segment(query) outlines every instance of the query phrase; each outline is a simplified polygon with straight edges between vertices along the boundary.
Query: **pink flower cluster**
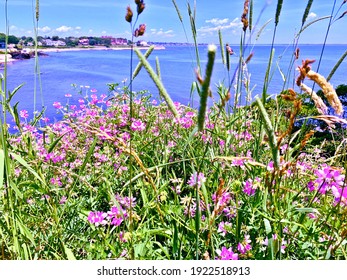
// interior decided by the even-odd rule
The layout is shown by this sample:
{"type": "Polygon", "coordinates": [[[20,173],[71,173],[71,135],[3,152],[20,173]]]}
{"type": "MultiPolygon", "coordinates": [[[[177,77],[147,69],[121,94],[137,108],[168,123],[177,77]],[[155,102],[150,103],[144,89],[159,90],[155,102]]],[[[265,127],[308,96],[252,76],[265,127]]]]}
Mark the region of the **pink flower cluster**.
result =
{"type": "Polygon", "coordinates": [[[219,249],[216,250],[217,254],[219,255],[219,259],[222,260],[238,260],[238,254],[233,252],[231,247],[229,249],[223,246],[221,250],[219,249]]]}
{"type": "Polygon", "coordinates": [[[201,186],[205,181],[206,183],[206,179],[203,173],[199,172],[201,173],[194,172],[191,176],[187,183],[190,187],[194,187],[196,186],[201,187],[201,186]]]}
{"type": "Polygon", "coordinates": [[[347,187],[345,184],[345,175],[341,174],[341,171],[326,165],[323,165],[320,169],[316,169],[314,172],[317,178],[313,181],[310,181],[307,186],[310,191],[317,191],[321,194],[325,194],[330,190],[335,199],[335,203],[341,203],[347,206],[347,187]]]}
{"type": "Polygon", "coordinates": [[[89,213],[88,218],[87,218],[90,223],[96,225],[94,226],[104,225],[111,224],[109,225],[119,226],[128,216],[126,210],[120,207],[114,206],[112,206],[109,211],[105,212],[98,211],[92,212],[89,213]]]}

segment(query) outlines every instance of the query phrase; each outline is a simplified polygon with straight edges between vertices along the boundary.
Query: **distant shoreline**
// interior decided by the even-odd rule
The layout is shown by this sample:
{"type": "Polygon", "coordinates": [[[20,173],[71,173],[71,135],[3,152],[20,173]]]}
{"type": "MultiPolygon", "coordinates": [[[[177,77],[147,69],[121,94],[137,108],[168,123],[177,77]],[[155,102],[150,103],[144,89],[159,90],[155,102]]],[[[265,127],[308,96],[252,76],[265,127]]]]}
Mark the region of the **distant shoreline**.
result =
{"type": "MultiPolygon", "coordinates": [[[[60,52],[79,51],[114,51],[129,50],[133,49],[129,46],[125,47],[120,47],[116,48],[106,47],[83,47],[63,48],[52,48],[40,49],[38,50],[45,53],[56,52],[60,52]]],[[[162,46],[155,46],[154,49],[158,50],[162,50],[166,48],[162,46]]],[[[135,47],[138,49],[147,49],[150,47],[135,47]]]]}
{"type": "MultiPolygon", "coordinates": [[[[46,54],[53,53],[66,52],[87,51],[116,51],[129,50],[133,49],[129,46],[124,46],[126,47],[118,47],[114,48],[110,47],[82,47],[62,48],[39,48],[37,51],[40,53],[46,54]]],[[[12,58],[10,53],[8,53],[7,56],[7,63],[14,62],[22,60],[23,59],[16,59],[12,58]]],[[[2,67],[5,63],[5,54],[0,54],[0,64],[2,67]]],[[[166,48],[163,46],[155,46],[154,49],[157,50],[163,50],[166,48]]],[[[138,49],[145,50],[149,48],[150,47],[135,47],[138,49]]],[[[30,49],[31,53],[35,51],[35,49],[30,49]]]]}

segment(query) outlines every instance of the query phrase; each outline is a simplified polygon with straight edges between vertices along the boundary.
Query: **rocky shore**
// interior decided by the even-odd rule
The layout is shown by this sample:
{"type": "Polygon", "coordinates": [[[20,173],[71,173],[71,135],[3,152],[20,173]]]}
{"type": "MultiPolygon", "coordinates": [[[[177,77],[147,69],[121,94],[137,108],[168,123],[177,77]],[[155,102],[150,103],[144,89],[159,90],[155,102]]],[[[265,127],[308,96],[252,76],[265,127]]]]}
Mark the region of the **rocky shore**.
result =
{"type": "MultiPolygon", "coordinates": [[[[20,60],[30,59],[35,57],[35,51],[31,50],[30,51],[20,50],[9,50],[7,54],[7,62],[11,62],[15,61],[20,60]]],[[[6,54],[0,54],[0,65],[4,64],[6,59],[6,54]]],[[[47,54],[41,51],[39,51],[38,54],[38,56],[47,56],[47,54]]]]}
{"type": "MultiPolygon", "coordinates": [[[[5,54],[0,54],[0,66],[5,63],[5,58],[6,58],[5,54]]],[[[7,62],[11,62],[15,61],[10,54],[7,54],[7,62]]]]}

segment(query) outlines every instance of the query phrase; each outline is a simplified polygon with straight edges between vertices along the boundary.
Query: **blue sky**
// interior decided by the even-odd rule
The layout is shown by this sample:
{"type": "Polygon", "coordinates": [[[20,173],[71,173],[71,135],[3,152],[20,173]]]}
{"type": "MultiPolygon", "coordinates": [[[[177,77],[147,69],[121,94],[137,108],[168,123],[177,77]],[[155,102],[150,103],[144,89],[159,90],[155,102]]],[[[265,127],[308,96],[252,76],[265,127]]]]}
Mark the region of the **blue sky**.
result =
{"type": "MultiPolygon", "coordinates": [[[[134,0],[40,0],[39,35],[44,36],[57,35],[61,37],[74,36],[99,36],[106,35],[130,38],[130,26],[124,19],[126,7],[130,5],[136,11],[134,0]]],[[[218,29],[222,30],[224,41],[233,44],[239,44],[242,27],[240,22],[244,1],[240,0],[229,1],[221,0],[196,0],[197,5],[196,26],[198,33],[198,42],[203,43],[218,43],[218,29]]],[[[194,0],[176,0],[184,20],[184,28],[180,22],[173,4],[171,0],[145,0],[146,8],[139,18],[139,23],[145,23],[147,27],[146,33],[143,39],[150,41],[177,42],[192,42],[191,31],[187,9],[187,1],[194,7],[194,0]],[[186,37],[184,30],[188,33],[186,37]]],[[[308,0],[284,0],[283,7],[275,43],[291,43],[295,35],[300,28],[303,13],[308,0]]],[[[10,34],[32,36],[33,32],[33,13],[32,4],[36,0],[9,0],[8,5],[10,34]]],[[[254,22],[258,18],[264,5],[266,7],[260,18],[255,30],[259,30],[268,20],[272,20],[266,27],[258,40],[259,43],[270,43],[274,26],[274,19],[277,1],[263,0],[254,0],[254,22]]],[[[324,20],[310,26],[301,36],[300,43],[322,43],[329,20],[324,20]]],[[[332,24],[327,43],[347,43],[347,36],[343,33],[347,28],[347,16],[332,24]]],[[[309,16],[308,22],[330,14],[334,0],[314,0],[309,16]]],[[[5,32],[5,0],[1,0],[0,15],[0,32],[5,32]]],[[[340,10],[339,15],[347,10],[347,2],[340,10]]],[[[344,0],[337,0],[336,11],[344,0]]]]}

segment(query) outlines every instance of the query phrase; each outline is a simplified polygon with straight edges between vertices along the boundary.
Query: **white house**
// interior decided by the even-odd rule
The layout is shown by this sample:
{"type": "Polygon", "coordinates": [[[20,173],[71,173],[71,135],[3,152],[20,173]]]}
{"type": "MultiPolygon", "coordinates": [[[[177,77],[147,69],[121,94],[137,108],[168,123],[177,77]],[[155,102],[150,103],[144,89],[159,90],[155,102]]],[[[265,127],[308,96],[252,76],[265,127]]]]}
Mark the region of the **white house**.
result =
{"type": "Polygon", "coordinates": [[[148,43],[145,41],[138,41],[137,44],[137,46],[142,47],[149,47],[148,43]]]}

